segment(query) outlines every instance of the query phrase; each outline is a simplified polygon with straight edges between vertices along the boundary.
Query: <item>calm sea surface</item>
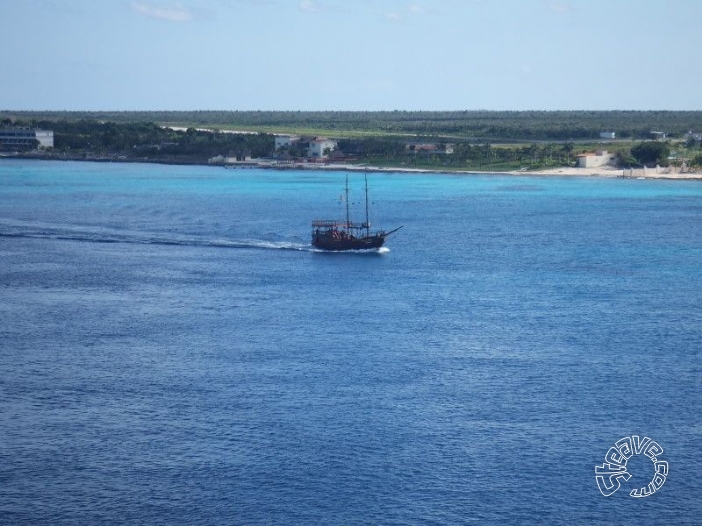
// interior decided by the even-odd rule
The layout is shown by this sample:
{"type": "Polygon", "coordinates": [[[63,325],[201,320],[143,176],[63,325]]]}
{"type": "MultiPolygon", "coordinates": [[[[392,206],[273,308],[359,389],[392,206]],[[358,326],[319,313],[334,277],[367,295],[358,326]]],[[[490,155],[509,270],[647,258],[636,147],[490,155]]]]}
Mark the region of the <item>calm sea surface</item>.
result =
{"type": "MultiPolygon", "coordinates": [[[[375,174],[369,180],[375,226],[405,228],[389,239],[385,253],[318,253],[309,246],[310,220],[341,216],[344,172],[225,170],[221,168],[3,160],[0,164],[0,524],[518,524],[533,523],[701,524],[702,504],[702,182],[572,178],[375,174]],[[655,465],[641,454],[628,463],[631,479],[609,498],[599,492],[594,470],[617,440],[634,435],[658,441],[670,469],[663,488],[647,498],[631,498],[629,491],[649,484],[655,465]]],[[[350,174],[353,207],[362,212],[363,176],[350,174]]]]}

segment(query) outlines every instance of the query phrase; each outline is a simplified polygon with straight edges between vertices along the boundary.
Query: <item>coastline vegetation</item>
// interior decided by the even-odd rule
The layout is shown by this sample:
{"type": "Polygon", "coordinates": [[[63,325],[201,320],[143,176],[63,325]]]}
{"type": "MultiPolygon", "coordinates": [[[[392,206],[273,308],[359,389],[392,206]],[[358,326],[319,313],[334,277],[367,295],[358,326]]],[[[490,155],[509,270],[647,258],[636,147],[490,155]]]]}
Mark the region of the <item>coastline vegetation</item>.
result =
{"type": "MultiPolygon", "coordinates": [[[[612,111],[500,112],[478,111],[426,112],[287,112],[251,111],[55,112],[0,111],[0,126],[22,126],[54,130],[55,149],[42,156],[70,158],[103,158],[113,160],[147,160],[156,162],[203,163],[216,155],[234,156],[269,157],[276,155],[273,132],[307,136],[324,136],[336,139],[344,161],[378,166],[456,170],[534,170],[575,165],[578,153],[604,149],[616,154],[619,167],[678,164],[702,165],[702,150],[698,134],[702,129],[702,112],[648,111],[612,111]],[[412,143],[432,143],[434,149],[408,152],[407,145],[412,143]],[[665,131],[668,140],[651,140],[651,131],[665,131]],[[604,131],[614,132],[617,139],[602,140],[599,134],[604,131]]],[[[288,158],[301,152],[287,151],[288,158]]]]}
{"type": "Polygon", "coordinates": [[[67,121],[90,120],[123,123],[153,122],[161,125],[232,130],[327,135],[335,137],[411,135],[436,136],[485,142],[544,141],[572,141],[597,139],[602,131],[615,132],[617,138],[632,140],[649,139],[651,131],[662,131],[672,138],[679,138],[689,131],[702,131],[702,111],[376,111],[118,111],[79,112],[75,111],[7,111],[0,111],[0,119],[67,121]]]}

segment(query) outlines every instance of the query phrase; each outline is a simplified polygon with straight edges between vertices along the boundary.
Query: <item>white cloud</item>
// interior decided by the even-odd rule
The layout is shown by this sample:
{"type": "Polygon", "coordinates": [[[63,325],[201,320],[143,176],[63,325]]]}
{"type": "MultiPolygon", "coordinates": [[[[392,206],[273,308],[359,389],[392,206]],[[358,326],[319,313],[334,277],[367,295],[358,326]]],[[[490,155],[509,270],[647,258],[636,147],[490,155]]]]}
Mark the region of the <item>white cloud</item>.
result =
{"type": "Polygon", "coordinates": [[[133,10],[142,15],[173,22],[186,22],[192,20],[192,14],[187,9],[180,5],[172,7],[157,7],[139,2],[132,2],[131,6],[133,10]]]}

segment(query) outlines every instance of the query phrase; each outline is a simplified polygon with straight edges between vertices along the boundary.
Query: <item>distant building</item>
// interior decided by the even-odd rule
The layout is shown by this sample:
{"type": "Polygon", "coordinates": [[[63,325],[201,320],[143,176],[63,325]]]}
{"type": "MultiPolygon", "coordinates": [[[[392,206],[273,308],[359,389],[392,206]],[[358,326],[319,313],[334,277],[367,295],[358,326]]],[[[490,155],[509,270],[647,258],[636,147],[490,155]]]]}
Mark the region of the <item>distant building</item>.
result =
{"type": "Polygon", "coordinates": [[[666,139],[666,135],[667,136],[665,132],[657,131],[651,131],[650,134],[653,140],[662,140],[666,139]]]}
{"type": "Polygon", "coordinates": [[[454,153],[454,145],[452,144],[417,143],[409,143],[405,145],[405,152],[409,154],[444,154],[448,155],[454,153]]]}
{"type": "Polygon", "coordinates": [[[604,132],[600,132],[600,138],[603,139],[615,139],[616,137],[616,133],[612,131],[602,131],[604,132]]]}
{"type": "Polygon", "coordinates": [[[577,166],[583,168],[601,167],[613,163],[616,158],[616,154],[611,154],[604,150],[577,155],[577,166]]]}
{"type": "Polygon", "coordinates": [[[322,159],[328,157],[330,152],[334,150],[337,146],[337,142],[332,140],[328,139],[317,138],[309,142],[308,153],[309,158],[315,158],[322,159]]]}
{"type": "Polygon", "coordinates": [[[38,148],[54,148],[54,133],[50,130],[44,130],[24,128],[0,128],[0,146],[6,149],[21,149],[34,148],[36,140],[39,142],[38,148]]]}
{"type": "Polygon", "coordinates": [[[307,151],[307,157],[315,159],[324,159],[328,158],[330,153],[337,148],[337,141],[325,138],[315,137],[302,137],[291,135],[279,135],[275,137],[275,149],[280,150],[294,145],[301,152],[307,151]]]}
{"type": "Polygon", "coordinates": [[[292,135],[277,135],[275,138],[275,149],[278,150],[285,147],[288,147],[300,141],[300,137],[292,135]]]}
{"type": "Polygon", "coordinates": [[[405,151],[410,154],[429,153],[437,153],[438,148],[436,144],[418,143],[410,143],[405,145],[405,151]]]}
{"type": "Polygon", "coordinates": [[[226,156],[220,155],[209,158],[208,161],[209,164],[223,164],[248,163],[254,161],[249,153],[238,153],[235,155],[226,156]]]}

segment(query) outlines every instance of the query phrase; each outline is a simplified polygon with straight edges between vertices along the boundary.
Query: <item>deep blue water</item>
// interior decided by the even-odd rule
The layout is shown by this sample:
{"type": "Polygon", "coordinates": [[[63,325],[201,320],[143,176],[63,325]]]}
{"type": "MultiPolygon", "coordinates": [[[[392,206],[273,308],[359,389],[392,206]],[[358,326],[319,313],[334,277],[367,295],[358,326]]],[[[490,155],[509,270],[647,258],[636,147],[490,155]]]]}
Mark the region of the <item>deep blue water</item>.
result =
{"type": "MultiPolygon", "coordinates": [[[[0,524],[509,524],[540,523],[700,524],[702,502],[702,182],[574,178],[373,174],[369,180],[375,225],[405,228],[389,239],[385,254],[319,253],[309,248],[310,220],[340,216],[344,173],[2,160],[0,164],[0,524]],[[648,436],[662,445],[670,473],[662,489],[645,499],[627,495],[653,478],[653,463],[639,455],[629,462],[632,478],[609,498],[599,493],[594,470],[617,440],[630,435],[648,436]]],[[[362,175],[349,176],[355,201],[362,195],[362,175]]]]}

